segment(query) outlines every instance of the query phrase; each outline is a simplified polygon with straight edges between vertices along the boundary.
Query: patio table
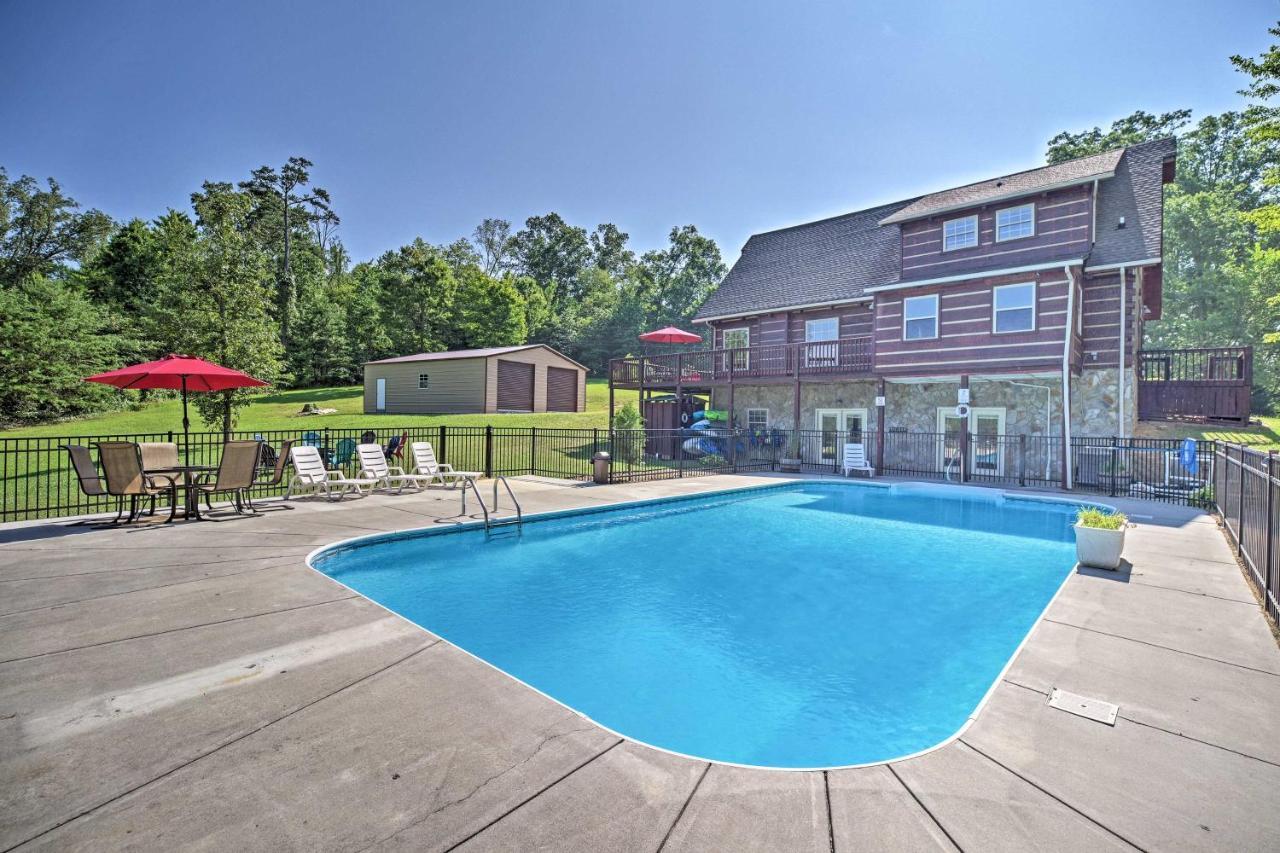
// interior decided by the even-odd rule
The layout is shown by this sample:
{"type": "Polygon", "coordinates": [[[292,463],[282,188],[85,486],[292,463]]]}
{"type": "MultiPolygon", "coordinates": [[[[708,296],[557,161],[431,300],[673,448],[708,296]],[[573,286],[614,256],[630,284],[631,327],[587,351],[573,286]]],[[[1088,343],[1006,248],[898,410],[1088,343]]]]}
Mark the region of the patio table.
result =
{"type": "Polygon", "coordinates": [[[165,476],[171,479],[180,478],[181,482],[174,484],[184,492],[183,515],[183,520],[203,520],[199,510],[199,492],[193,488],[195,475],[217,470],[217,466],[201,465],[179,465],[162,468],[148,469],[143,472],[150,476],[165,476]]]}

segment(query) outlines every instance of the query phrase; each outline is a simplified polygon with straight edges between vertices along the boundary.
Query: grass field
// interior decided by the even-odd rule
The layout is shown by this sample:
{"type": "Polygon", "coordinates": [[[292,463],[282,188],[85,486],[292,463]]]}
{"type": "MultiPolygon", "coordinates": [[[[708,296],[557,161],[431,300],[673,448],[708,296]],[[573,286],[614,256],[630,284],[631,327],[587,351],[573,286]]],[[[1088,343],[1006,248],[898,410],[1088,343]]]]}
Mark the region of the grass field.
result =
{"type": "MultiPolygon", "coordinates": [[[[361,386],[289,390],[263,395],[241,412],[236,427],[238,431],[295,430],[332,428],[460,426],[575,428],[607,428],[608,388],[606,380],[596,379],[586,382],[586,411],[578,413],[433,415],[364,415],[361,386]],[[328,415],[298,416],[303,404],[309,402],[323,408],[335,408],[338,412],[328,415]]],[[[0,437],[64,437],[181,431],[181,402],[176,399],[165,399],[131,410],[118,411],[81,419],[0,431],[0,437]]],[[[201,422],[193,409],[191,413],[192,431],[216,431],[218,427],[208,427],[201,422]]],[[[617,391],[616,406],[636,399],[636,391],[617,391]]]]}
{"type": "Polygon", "coordinates": [[[1261,416],[1256,419],[1262,423],[1246,428],[1176,422],[1146,422],[1139,424],[1137,435],[1141,437],[1158,438],[1182,438],[1191,437],[1203,440],[1214,440],[1247,445],[1261,450],[1280,449],[1280,417],[1261,416]]]}

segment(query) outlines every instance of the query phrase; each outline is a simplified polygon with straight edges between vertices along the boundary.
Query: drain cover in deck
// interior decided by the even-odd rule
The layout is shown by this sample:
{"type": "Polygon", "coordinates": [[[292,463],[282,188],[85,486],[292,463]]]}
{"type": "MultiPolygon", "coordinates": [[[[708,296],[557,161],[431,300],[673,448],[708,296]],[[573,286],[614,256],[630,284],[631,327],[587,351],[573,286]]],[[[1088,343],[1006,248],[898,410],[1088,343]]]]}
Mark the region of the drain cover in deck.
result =
{"type": "Polygon", "coordinates": [[[1118,705],[1095,699],[1078,695],[1055,687],[1050,694],[1049,706],[1108,725],[1114,726],[1118,713],[1118,705]]]}

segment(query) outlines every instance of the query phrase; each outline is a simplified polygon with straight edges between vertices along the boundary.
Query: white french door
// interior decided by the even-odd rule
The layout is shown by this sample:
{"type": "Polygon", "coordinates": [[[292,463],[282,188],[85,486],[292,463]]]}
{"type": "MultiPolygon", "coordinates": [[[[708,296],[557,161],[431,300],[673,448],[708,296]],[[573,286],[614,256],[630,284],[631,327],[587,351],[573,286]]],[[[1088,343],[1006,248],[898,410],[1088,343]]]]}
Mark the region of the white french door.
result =
{"type": "Polygon", "coordinates": [[[821,462],[834,462],[842,455],[844,443],[852,438],[860,440],[867,424],[867,409],[817,409],[815,413],[815,429],[821,432],[821,462]]]}
{"type": "MultiPolygon", "coordinates": [[[[1003,453],[999,437],[1004,434],[1006,413],[1005,407],[972,407],[967,420],[968,431],[972,437],[970,457],[972,464],[972,473],[1003,475],[1003,453]]],[[[939,407],[937,429],[944,437],[938,448],[937,463],[940,471],[952,470],[959,474],[960,435],[966,424],[966,419],[956,416],[954,408],[939,407]]]]}

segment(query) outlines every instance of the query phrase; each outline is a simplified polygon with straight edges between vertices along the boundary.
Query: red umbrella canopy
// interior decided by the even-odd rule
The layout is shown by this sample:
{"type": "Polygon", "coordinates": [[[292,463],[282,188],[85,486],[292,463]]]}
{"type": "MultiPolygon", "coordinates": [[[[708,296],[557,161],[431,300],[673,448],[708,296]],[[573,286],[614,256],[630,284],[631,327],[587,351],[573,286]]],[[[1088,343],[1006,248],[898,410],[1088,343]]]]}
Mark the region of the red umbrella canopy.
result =
{"type": "Polygon", "coordinates": [[[264,386],[268,383],[239,371],[221,366],[192,356],[170,354],[156,361],[126,367],[87,377],[86,381],[99,382],[123,389],[178,389],[194,391],[219,391],[236,388],[264,386]]]}
{"type": "Polygon", "coordinates": [[[697,343],[702,341],[702,336],[670,326],[664,328],[639,335],[639,340],[647,342],[675,344],[697,343]]]}

